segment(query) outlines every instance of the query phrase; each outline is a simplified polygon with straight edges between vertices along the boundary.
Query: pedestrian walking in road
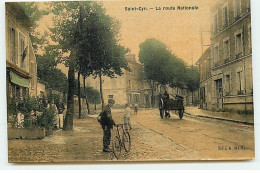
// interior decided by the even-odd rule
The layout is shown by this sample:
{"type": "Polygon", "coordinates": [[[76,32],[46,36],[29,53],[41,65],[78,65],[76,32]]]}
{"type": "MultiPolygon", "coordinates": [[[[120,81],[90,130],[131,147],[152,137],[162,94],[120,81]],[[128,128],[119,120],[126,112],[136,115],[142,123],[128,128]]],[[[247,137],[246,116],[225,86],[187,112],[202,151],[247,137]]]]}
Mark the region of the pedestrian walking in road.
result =
{"type": "Polygon", "coordinates": [[[129,126],[131,131],[132,128],[131,121],[131,119],[130,121],[131,111],[131,107],[130,109],[129,104],[127,104],[125,105],[124,120],[124,124],[129,126]]]}
{"type": "Polygon", "coordinates": [[[137,115],[138,109],[138,104],[136,102],[134,105],[134,111],[135,115],[137,115]]]}
{"type": "Polygon", "coordinates": [[[111,130],[115,124],[114,120],[112,118],[111,108],[114,104],[116,102],[112,99],[109,99],[108,101],[108,105],[105,106],[103,110],[100,114],[99,116],[101,116],[100,119],[100,123],[102,127],[103,131],[103,152],[110,152],[109,148],[111,137],[111,130]]]}

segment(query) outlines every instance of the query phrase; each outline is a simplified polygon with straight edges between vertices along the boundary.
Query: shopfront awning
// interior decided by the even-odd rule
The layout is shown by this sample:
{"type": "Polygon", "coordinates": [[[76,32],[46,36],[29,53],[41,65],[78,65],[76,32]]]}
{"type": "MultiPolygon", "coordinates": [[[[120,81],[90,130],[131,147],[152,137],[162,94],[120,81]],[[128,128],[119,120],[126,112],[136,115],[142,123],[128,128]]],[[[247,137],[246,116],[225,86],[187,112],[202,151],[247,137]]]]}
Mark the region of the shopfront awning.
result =
{"type": "Polygon", "coordinates": [[[17,85],[28,88],[30,83],[30,80],[22,77],[18,75],[11,71],[10,72],[10,78],[11,82],[17,85]]]}

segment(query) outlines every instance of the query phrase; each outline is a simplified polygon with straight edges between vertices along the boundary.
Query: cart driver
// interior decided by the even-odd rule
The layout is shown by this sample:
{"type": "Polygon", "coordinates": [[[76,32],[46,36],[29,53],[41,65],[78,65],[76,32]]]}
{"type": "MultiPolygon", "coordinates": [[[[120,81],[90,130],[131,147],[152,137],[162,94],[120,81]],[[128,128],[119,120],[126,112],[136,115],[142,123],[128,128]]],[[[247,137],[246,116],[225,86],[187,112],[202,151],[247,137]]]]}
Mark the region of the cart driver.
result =
{"type": "Polygon", "coordinates": [[[167,91],[165,91],[164,96],[164,100],[169,100],[169,93],[168,95],[167,91]]]}

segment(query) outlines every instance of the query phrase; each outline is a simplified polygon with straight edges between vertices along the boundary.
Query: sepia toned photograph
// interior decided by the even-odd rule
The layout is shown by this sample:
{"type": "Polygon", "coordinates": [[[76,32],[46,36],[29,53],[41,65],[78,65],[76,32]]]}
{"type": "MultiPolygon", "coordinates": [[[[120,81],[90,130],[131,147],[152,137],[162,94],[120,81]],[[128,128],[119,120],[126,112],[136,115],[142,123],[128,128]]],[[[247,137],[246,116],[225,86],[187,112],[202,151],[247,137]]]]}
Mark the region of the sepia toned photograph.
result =
{"type": "Polygon", "coordinates": [[[5,2],[6,83],[8,148],[8,163],[76,163],[129,162],[206,161],[212,160],[216,161],[251,160],[255,159],[254,114],[252,60],[251,5],[250,0],[116,0],[106,1],[55,1],[5,2]]]}

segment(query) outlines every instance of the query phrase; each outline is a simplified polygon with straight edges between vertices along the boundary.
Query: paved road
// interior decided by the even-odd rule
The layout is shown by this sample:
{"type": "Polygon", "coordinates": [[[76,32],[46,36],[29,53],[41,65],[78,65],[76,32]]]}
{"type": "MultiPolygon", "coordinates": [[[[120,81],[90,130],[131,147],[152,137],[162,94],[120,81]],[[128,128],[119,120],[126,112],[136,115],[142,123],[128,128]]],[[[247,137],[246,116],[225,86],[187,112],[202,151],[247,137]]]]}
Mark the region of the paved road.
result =
{"type": "MultiPolygon", "coordinates": [[[[179,120],[177,115],[173,115],[170,119],[160,119],[159,115],[157,110],[142,110],[132,117],[133,130],[131,130],[132,147],[130,153],[124,153],[120,159],[122,161],[138,161],[177,160],[191,160],[238,159],[249,159],[254,157],[253,126],[241,125],[213,120],[203,119],[196,119],[185,116],[183,120],[179,120]]],[[[116,160],[112,154],[102,152],[102,129],[96,120],[96,116],[90,116],[79,120],[75,118],[74,125],[74,132],[69,132],[57,131],[52,135],[41,140],[9,140],[9,162],[76,162],[99,161],[110,161],[116,160]]],[[[113,116],[117,124],[123,122],[123,110],[113,110],[113,116]]]]}
{"type": "Polygon", "coordinates": [[[251,125],[244,125],[236,123],[229,122],[203,118],[195,118],[191,116],[185,115],[181,121],[177,115],[172,114],[172,117],[169,119],[159,119],[159,111],[154,111],[146,111],[140,116],[133,117],[134,120],[142,125],[147,128],[152,129],[158,133],[162,134],[170,139],[183,146],[189,149],[198,153],[205,159],[215,160],[216,159],[224,159],[228,160],[235,159],[250,159],[254,158],[254,127],[251,125]]]}

